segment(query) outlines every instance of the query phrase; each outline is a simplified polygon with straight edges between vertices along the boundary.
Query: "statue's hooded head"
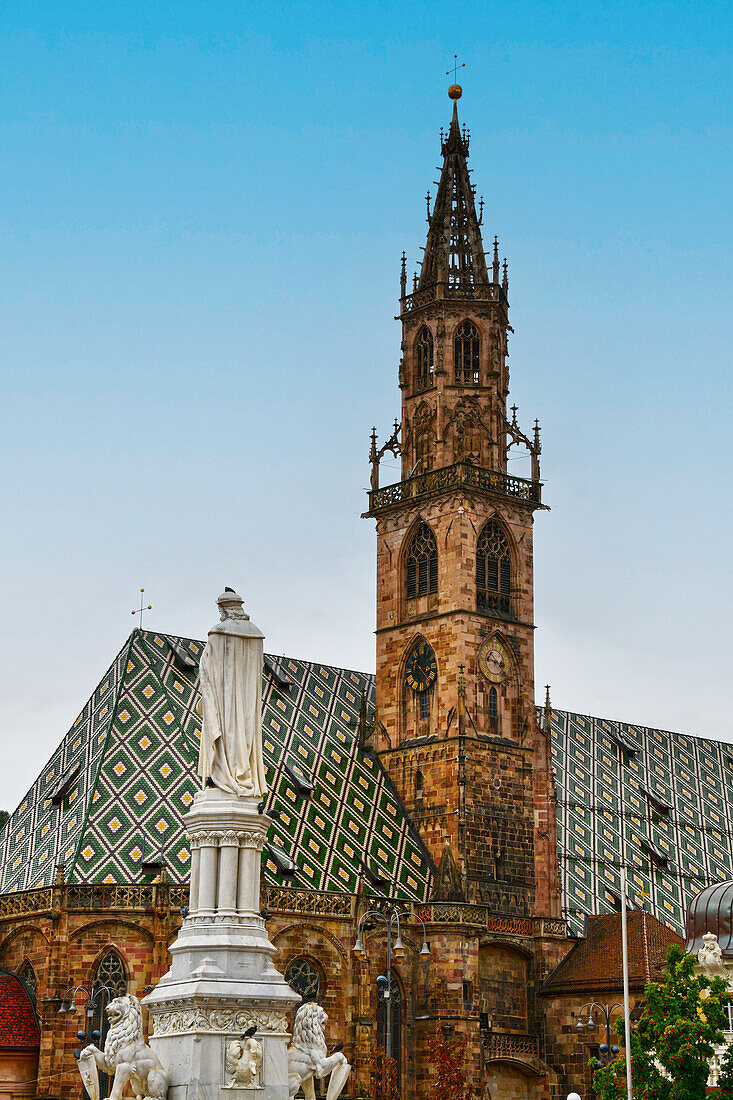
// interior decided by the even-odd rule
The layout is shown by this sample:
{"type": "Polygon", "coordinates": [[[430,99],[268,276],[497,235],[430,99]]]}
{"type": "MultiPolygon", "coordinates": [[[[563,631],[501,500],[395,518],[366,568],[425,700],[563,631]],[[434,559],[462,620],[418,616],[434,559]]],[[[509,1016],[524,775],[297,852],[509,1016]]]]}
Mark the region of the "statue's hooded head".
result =
{"type": "Polygon", "coordinates": [[[251,621],[248,614],[244,611],[242,598],[232,589],[227,587],[217,600],[220,614],[220,622],[209,630],[208,634],[229,634],[249,637],[264,638],[263,634],[251,621]]]}

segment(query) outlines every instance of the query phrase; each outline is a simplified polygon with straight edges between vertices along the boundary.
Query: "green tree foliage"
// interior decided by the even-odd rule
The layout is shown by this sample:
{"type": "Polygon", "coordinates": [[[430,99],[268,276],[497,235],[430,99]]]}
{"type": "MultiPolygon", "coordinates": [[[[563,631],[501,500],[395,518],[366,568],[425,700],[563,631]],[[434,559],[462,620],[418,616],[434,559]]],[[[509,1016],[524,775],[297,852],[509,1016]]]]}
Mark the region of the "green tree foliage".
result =
{"type": "Polygon", "coordinates": [[[8,812],[0,810],[0,830],[2,828],[10,816],[8,812]]]}
{"type": "MultiPolygon", "coordinates": [[[[715,1045],[723,1041],[722,1027],[728,1021],[723,1005],[730,999],[723,978],[710,979],[702,975],[693,975],[694,957],[673,944],[668,950],[664,980],[660,983],[650,982],[645,988],[646,1008],[636,1030],[631,1036],[632,1078],[634,1100],[706,1100],[710,1060],[715,1045]]],[[[593,1084],[599,1100],[626,1100],[626,1067],[623,1017],[615,1024],[623,1051],[614,1062],[605,1067],[596,1059],[590,1060],[594,1070],[593,1084]]],[[[733,1100],[733,1091],[717,1093],[719,1100],[733,1100]]],[[[733,1065],[728,1074],[733,1086],[733,1065]]]]}

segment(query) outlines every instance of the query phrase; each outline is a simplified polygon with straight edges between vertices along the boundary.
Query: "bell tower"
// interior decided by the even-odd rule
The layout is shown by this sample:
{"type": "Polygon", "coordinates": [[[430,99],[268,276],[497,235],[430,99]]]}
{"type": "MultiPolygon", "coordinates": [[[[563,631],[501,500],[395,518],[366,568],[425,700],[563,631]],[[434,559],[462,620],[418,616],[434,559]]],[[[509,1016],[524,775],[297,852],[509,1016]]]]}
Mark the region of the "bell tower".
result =
{"type": "Polygon", "coordinates": [[[533,638],[533,517],[541,502],[539,424],[526,436],[518,424],[516,406],[508,412],[508,274],[495,236],[488,264],[482,241],[483,199],[478,212],[468,166],[469,134],[458,122],[459,85],[449,89],[454,108],[448,134],[441,133],[442,170],[434,203],[427,197],[428,236],[421,268],[408,292],[405,254],[402,258],[399,319],[403,328],[398,382],[402,393],[401,419],[381,448],[373,430],[370,457],[372,469],[368,514],[376,520],[377,542],[376,714],[371,743],[390,773],[439,868],[436,890],[446,898],[486,904],[499,914],[560,916],[554,790],[547,740],[536,719],[533,638]],[[380,460],[387,450],[401,459],[401,481],[380,487],[380,460]],[[527,468],[524,478],[508,471],[509,459],[523,452],[527,468]]]}

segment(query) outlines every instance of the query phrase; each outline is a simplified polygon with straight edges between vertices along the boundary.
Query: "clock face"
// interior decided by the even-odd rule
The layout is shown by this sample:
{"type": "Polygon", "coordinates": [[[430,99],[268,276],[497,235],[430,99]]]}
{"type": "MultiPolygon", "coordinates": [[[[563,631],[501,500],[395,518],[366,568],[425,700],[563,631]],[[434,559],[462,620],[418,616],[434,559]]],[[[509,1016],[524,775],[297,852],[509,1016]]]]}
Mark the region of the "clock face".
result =
{"type": "Polygon", "coordinates": [[[421,643],[414,648],[408,658],[405,671],[405,684],[415,692],[422,692],[428,689],[435,680],[437,673],[437,666],[433,649],[426,643],[421,643]]]}
{"type": "Polygon", "coordinates": [[[503,683],[508,677],[511,670],[511,661],[505,645],[498,638],[489,638],[483,642],[479,651],[477,661],[479,669],[486,679],[494,683],[503,683]]]}

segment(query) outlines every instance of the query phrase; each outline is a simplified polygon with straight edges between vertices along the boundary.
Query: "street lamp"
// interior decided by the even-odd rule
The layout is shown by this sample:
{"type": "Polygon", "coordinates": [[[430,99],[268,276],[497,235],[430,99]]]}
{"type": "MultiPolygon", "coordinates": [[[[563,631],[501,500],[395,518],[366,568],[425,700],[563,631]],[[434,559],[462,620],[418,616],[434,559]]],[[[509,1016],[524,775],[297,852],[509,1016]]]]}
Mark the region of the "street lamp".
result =
{"type": "Polygon", "coordinates": [[[366,961],[367,955],[362,938],[365,921],[369,918],[381,919],[387,926],[387,948],[386,975],[377,977],[378,990],[383,994],[385,1005],[385,1057],[391,1058],[392,1039],[391,1028],[392,1023],[391,1012],[391,971],[392,957],[399,959],[404,957],[405,951],[401,936],[400,919],[415,916],[422,924],[423,942],[419,954],[424,957],[430,956],[430,948],[427,942],[425,922],[419,915],[408,910],[400,910],[397,905],[387,906],[388,916],[380,910],[371,909],[362,914],[357,924],[357,934],[353,949],[354,956],[360,961],[366,961]],[[392,948],[392,925],[396,925],[396,942],[392,948]]]}
{"type": "MultiPolygon", "coordinates": [[[[103,984],[92,984],[91,991],[82,986],[71,986],[62,996],[58,1015],[70,1013],[76,1010],[76,999],[79,992],[87,996],[85,1013],[87,1020],[86,1029],[77,1031],[77,1037],[82,1044],[88,1043],[90,1039],[98,1043],[101,1038],[101,1032],[96,1030],[89,1032],[90,1025],[95,1014],[99,1008],[103,1026],[103,1014],[106,1002],[115,995],[114,990],[103,984]]],[[[77,1060],[81,1052],[81,1047],[74,1052],[77,1060]]]]}
{"type": "Polygon", "coordinates": [[[585,1031],[593,1031],[596,1026],[592,1010],[597,1009],[601,1016],[605,1027],[606,1037],[606,1042],[599,1045],[599,1052],[601,1060],[606,1064],[615,1059],[620,1051],[619,1046],[611,1043],[611,1022],[613,1013],[617,1009],[623,1010],[623,1005],[615,1002],[612,1006],[602,1005],[597,1002],[589,1002],[581,1008],[576,1029],[579,1034],[585,1031]],[[588,1015],[585,1024],[583,1020],[583,1014],[588,1008],[588,1015]]]}

